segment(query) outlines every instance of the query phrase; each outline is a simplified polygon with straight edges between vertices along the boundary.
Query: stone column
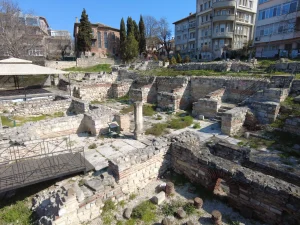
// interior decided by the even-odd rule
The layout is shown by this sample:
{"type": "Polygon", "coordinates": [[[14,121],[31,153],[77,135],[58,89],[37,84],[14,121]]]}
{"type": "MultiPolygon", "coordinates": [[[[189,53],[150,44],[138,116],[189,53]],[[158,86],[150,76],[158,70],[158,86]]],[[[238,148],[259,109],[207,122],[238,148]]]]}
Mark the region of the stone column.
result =
{"type": "Polygon", "coordinates": [[[138,140],[142,138],[144,133],[143,126],[143,103],[139,101],[134,103],[134,115],[135,125],[134,136],[136,140],[138,140]]]}

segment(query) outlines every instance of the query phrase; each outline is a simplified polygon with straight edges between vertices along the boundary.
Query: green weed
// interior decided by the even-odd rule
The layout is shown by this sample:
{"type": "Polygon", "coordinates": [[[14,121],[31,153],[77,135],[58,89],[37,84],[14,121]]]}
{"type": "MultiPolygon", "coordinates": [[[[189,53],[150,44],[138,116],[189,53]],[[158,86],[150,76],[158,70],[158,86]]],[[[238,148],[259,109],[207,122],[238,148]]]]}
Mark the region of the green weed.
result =
{"type": "Polygon", "coordinates": [[[96,143],[92,143],[94,144],[89,145],[88,148],[89,149],[96,149],[97,147],[96,143]]]}
{"type": "Polygon", "coordinates": [[[146,135],[149,135],[160,136],[164,134],[168,125],[167,123],[159,123],[157,124],[153,124],[151,128],[147,129],[145,132],[146,135]]]}
{"type": "Polygon", "coordinates": [[[154,221],[156,220],[156,206],[152,203],[149,201],[145,201],[134,208],[131,215],[133,219],[138,219],[142,221],[147,224],[149,224],[154,221]]]}
{"type": "Polygon", "coordinates": [[[100,64],[90,67],[82,68],[84,67],[72,67],[67,69],[63,69],[66,71],[75,72],[79,71],[84,72],[98,72],[102,71],[107,72],[111,72],[111,65],[107,64],[100,64]]]}

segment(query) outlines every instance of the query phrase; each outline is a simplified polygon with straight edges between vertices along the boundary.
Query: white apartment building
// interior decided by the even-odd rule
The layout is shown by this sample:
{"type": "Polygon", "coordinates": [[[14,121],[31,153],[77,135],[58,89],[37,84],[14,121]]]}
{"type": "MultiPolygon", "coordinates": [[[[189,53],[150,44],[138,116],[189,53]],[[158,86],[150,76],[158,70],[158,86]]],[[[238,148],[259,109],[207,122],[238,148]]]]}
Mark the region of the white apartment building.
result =
{"type": "Polygon", "coordinates": [[[196,31],[196,44],[197,42],[196,53],[198,59],[207,60],[211,60],[219,57],[223,57],[228,49],[234,50],[243,48],[244,44],[254,39],[254,27],[256,18],[257,0],[197,0],[196,9],[196,22],[197,26],[196,31]]]}
{"type": "Polygon", "coordinates": [[[296,57],[300,55],[300,0],[259,0],[258,5],[258,14],[256,22],[255,40],[256,52],[256,57],[262,57],[266,58],[278,56],[283,57],[296,57]]]}
{"type": "Polygon", "coordinates": [[[177,21],[173,23],[175,26],[175,38],[174,36],[175,42],[175,53],[180,53],[181,57],[183,58],[188,55],[191,59],[195,59],[196,57],[196,14],[194,13],[195,14],[190,13],[189,16],[177,21]]]}

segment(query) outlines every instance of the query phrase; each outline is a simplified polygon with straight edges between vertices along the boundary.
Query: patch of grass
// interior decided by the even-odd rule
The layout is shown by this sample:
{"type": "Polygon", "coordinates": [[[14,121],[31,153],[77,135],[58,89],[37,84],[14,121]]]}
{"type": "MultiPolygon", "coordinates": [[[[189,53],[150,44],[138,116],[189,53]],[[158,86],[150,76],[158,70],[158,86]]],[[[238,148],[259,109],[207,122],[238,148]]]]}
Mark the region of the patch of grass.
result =
{"type": "Polygon", "coordinates": [[[150,224],[156,220],[156,206],[152,203],[150,201],[146,201],[144,202],[143,202],[134,208],[131,215],[133,219],[138,219],[142,221],[146,224],[150,224]]]}
{"type": "Polygon", "coordinates": [[[137,224],[137,220],[136,219],[132,219],[132,218],[128,220],[125,222],[125,225],[136,225],[137,224]]]}
{"type": "Polygon", "coordinates": [[[114,211],[116,208],[116,206],[114,202],[110,199],[109,199],[104,202],[103,211],[104,212],[114,211]]]}
{"type": "Polygon", "coordinates": [[[160,136],[164,134],[168,126],[168,124],[166,123],[156,123],[158,124],[153,124],[151,128],[147,129],[145,132],[146,135],[149,135],[160,136]]]}
{"type": "Polygon", "coordinates": [[[85,182],[85,181],[86,180],[82,179],[78,182],[78,186],[83,186],[85,182]]]}
{"type": "Polygon", "coordinates": [[[182,129],[189,126],[193,123],[193,117],[189,116],[185,116],[185,117],[178,118],[174,118],[169,122],[170,126],[170,128],[175,129],[182,129]]]}
{"type": "Polygon", "coordinates": [[[137,194],[133,193],[131,193],[129,197],[129,200],[134,200],[137,196],[137,194]]]}
{"type": "Polygon", "coordinates": [[[99,72],[103,71],[105,72],[109,72],[113,71],[111,69],[111,65],[109,64],[100,64],[90,67],[82,68],[84,67],[73,67],[65,69],[63,70],[72,72],[74,71],[75,72],[79,71],[82,72],[99,72]]]}
{"type": "Polygon", "coordinates": [[[32,212],[28,206],[26,200],[22,200],[24,201],[18,201],[14,204],[7,206],[4,207],[0,209],[0,224],[16,224],[27,225],[32,224],[32,212]]]}
{"type": "Polygon", "coordinates": [[[143,106],[143,116],[152,116],[156,113],[155,108],[156,110],[156,106],[154,105],[146,104],[144,105],[143,106]]]}
{"type": "Polygon", "coordinates": [[[116,225],[123,225],[123,221],[117,221],[116,225]]]}
{"type": "Polygon", "coordinates": [[[135,106],[131,105],[127,107],[124,107],[120,112],[120,113],[125,114],[127,114],[134,111],[134,107],[135,106]]]}
{"type": "Polygon", "coordinates": [[[157,115],[156,120],[162,120],[162,116],[161,115],[157,115]]]}
{"type": "Polygon", "coordinates": [[[119,202],[119,205],[123,208],[126,204],[126,202],[127,201],[123,200],[119,202]]]}
{"type": "Polygon", "coordinates": [[[115,209],[116,211],[116,206],[112,200],[110,199],[108,199],[108,200],[104,202],[104,206],[102,210],[103,210],[101,215],[102,219],[104,225],[108,225],[113,224],[111,223],[115,220],[114,217],[113,213],[115,209]]]}
{"type": "Polygon", "coordinates": [[[263,68],[267,68],[276,63],[276,60],[258,60],[258,65],[263,68]]]}
{"type": "Polygon", "coordinates": [[[14,125],[13,119],[14,120],[16,121],[16,126],[21,126],[27,122],[36,122],[47,119],[62,117],[64,116],[64,113],[62,112],[55,112],[55,113],[51,115],[45,114],[37,116],[30,116],[26,117],[20,116],[14,116],[9,119],[9,118],[5,116],[1,116],[2,124],[4,126],[13,127],[14,125]]]}
{"type": "Polygon", "coordinates": [[[97,147],[96,143],[92,143],[94,144],[89,145],[88,148],[89,149],[96,149],[97,147]]]}
{"type": "Polygon", "coordinates": [[[103,102],[96,100],[94,100],[89,103],[93,104],[102,104],[103,102]]]}
{"type": "Polygon", "coordinates": [[[201,127],[200,122],[196,123],[194,123],[193,126],[194,129],[200,129],[201,127]]]}
{"type": "Polygon", "coordinates": [[[183,206],[183,210],[188,214],[186,215],[191,215],[196,213],[197,211],[192,203],[187,203],[183,206]]]}
{"type": "Polygon", "coordinates": [[[173,216],[176,212],[178,208],[184,206],[184,203],[182,201],[178,200],[173,200],[169,203],[165,203],[161,208],[161,211],[164,216],[173,216]]]}

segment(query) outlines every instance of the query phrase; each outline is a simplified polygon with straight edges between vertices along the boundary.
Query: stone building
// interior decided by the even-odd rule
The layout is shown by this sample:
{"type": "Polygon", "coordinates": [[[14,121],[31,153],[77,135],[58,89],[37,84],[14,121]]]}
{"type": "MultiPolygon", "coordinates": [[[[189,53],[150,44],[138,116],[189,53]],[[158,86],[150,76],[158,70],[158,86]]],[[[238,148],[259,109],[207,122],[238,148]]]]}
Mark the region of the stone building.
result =
{"type": "Polygon", "coordinates": [[[225,55],[227,50],[234,50],[243,48],[244,44],[253,39],[257,5],[257,0],[197,0],[197,10],[196,14],[197,28],[196,36],[197,40],[196,52],[199,59],[211,60],[225,55]]]}
{"type": "MultiPolygon", "coordinates": [[[[119,54],[119,44],[120,34],[119,29],[114,28],[100,23],[95,23],[97,24],[91,24],[92,26],[93,37],[92,40],[92,47],[90,52],[85,54],[87,54],[93,56],[95,56],[101,58],[106,58],[109,56],[111,57],[120,55],[119,54]]],[[[74,31],[75,45],[76,47],[77,36],[79,29],[79,24],[80,24],[76,19],[76,23],[74,25],[74,31]]]]}
{"type": "Polygon", "coordinates": [[[255,41],[256,51],[256,57],[273,57],[277,56],[286,57],[295,57],[299,56],[300,42],[300,0],[284,0],[286,1],[278,0],[259,0],[258,5],[258,15],[256,21],[255,41]]]}
{"type": "Polygon", "coordinates": [[[177,21],[173,23],[175,26],[175,52],[179,52],[182,57],[188,56],[191,58],[195,58],[196,54],[196,14],[194,13],[195,14],[190,13],[189,16],[177,21]]]}

